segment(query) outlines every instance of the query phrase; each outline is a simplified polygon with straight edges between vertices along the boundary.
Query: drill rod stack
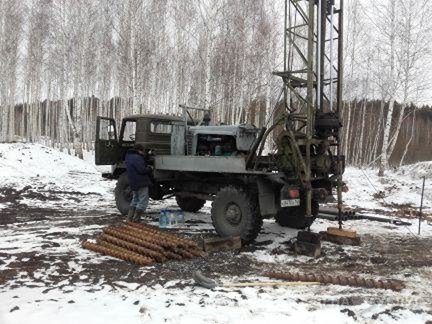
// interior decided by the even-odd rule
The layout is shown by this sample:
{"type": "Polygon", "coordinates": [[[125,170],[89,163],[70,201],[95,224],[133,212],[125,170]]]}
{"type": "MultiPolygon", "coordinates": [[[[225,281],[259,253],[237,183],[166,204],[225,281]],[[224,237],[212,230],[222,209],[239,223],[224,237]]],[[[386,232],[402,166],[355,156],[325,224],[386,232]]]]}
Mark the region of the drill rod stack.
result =
{"type": "Polygon", "coordinates": [[[202,256],[203,252],[198,247],[194,241],[174,235],[170,233],[160,231],[158,228],[152,226],[130,222],[126,222],[119,226],[109,226],[103,229],[103,233],[96,238],[96,243],[85,241],[82,243],[82,247],[92,251],[111,256],[143,266],[147,266],[156,262],[164,262],[171,259],[178,260],[189,259],[202,256]]]}

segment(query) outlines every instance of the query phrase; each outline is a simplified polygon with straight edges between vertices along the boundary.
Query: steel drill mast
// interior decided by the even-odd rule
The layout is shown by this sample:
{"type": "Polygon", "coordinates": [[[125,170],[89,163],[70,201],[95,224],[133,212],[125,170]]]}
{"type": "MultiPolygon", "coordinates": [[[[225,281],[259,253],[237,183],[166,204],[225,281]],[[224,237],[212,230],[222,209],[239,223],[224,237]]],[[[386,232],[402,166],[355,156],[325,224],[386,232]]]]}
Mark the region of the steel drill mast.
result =
{"type": "Polygon", "coordinates": [[[302,162],[303,168],[301,179],[305,187],[307,204],[306,209],[306,216],[311,216],[311,145],[315,138],[323,134],[322,128],[332,128],[331,132],[325,132],[330,139],[331,152],[336,155],[338,163],[337,186],[339,211],[341,208],[342,162],[339,130],[341,126],[329,127],[329,123],[335,125],[340,125],[340,115],[342,104],[342,83],[343,15],[343,0],[285,0],[284,48],[284,71],[274,73],[282,77],[284,84],[284,96],[287,115],[286,129],[294,140],[296,134],[302,132],[306,135],[304,157],[302,162]]]}

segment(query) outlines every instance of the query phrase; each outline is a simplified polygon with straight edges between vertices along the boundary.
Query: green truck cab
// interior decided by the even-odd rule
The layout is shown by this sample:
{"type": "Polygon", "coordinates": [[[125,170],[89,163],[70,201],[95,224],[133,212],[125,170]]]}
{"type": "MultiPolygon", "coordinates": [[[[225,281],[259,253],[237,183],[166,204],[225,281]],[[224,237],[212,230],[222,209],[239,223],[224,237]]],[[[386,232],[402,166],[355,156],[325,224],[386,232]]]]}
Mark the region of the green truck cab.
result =
{"type": "Polygon", "coordinates": [[[95,161],[96,165],[112,165],[111,173],[104,173],[102,177],[116,179],[125,171],[123,160],[128,149],[132,148],[134,144],[138,143],[143,145],[146,151],[152,151],[156,154],[161,155],[171,154],[171,138],[172,128],[174,124],[178,124],[182,122],[182,118],[177,116],[161,115],[132,115],[122,119],[118,137],[116,123],[113,118],[101,117],[97,117],[95,149],[95,161]]]}

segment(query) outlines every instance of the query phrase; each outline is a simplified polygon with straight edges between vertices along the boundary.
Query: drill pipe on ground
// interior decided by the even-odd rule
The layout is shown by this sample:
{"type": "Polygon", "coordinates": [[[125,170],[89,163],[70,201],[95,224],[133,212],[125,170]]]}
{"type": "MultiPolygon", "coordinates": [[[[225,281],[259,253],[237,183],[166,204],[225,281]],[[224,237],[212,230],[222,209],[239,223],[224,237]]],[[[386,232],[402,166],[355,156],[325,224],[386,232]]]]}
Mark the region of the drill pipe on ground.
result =
{"type": "Polygon", "coordinates": [[[204,252],[197,247],[198,248],[192,248],[188,249],[188,252],[192,254],[195,257],[203,257],[205,255],[204,252]]]}
{"type": "Polygon", "coordinates": [[[160,245],[166,247],[176,247],[180,245],[179,243],[169,239],[164,238],[152,232],[147,231],[134,227],[128,225],[124,225],[118,228],[121,230],[126,231],[132,233],[141,237],[148,238],[155,241],[160,245]]]}
{"type": "MultiPolygon", "coordinates": [[[[326,208],[321,207],[320,209],[319,207],[319,212],[321,213],[338,216],[339,214],[339,212],[337,208],[326,208]]],[[[342,210],[342,216],[353,216],[357,213],[353,210],[342,210]]]]}
{"type": "Polygon", "coordinates": [[[180,255],[184,258],[189,258],[189,259],[194,257],[194,255],[188,251],[187,251],[183,249],[173,249],[173,252],[180,255]]]}
{"type": "Polygon", "coordinates": [[[108,227],[108,228],[103,229],[103,232],[123,240],[128,241],[141,246],[152,250],[161,253],[165,252],[164,251],[163,247],[160,246],[142,239],[128,234],[118,230],[117,229],[112,227],[108,227]]]}
{"type": "Polygon", "coordinates": [[[146,237],[143,237],[143,233],[141,233],[131,230],[125,229],[121,227],[117,228],[109,227],[111,228],[104,229],[104,233],[108,234],[123,240],[128,241],[152,250],[161,254],[165,257],[171,259],[180,260],[184,258],[192,258],[195,256],[202,256],[202,254],[198,251],[191,250],[187,251],[181,248],[177,248],[175,244],[163,242],[158,240],[148,233],[146,233],[146,237]]]}
{"type": "Polygon", "coordinates": [[[176,253],[169,251],[165,251],[164,254],[164,256],[170,259],[178,260],[182,260],[182,256],[176,253]]]}
{"type": "Polygon", "coordinates": [[[152,227],[140,224],[130,222],[126,222],[119,226],[109,226],[103,229],[103,233],[96,238],[96,244],[86,241],[82,243],[83,247],[90,250],[115,257],[141,265],[148,265],[156,262],[163,262],[169,259],[182,260],[204,255],[193,240],[185,239],[169,233],[164,233],[152,227]]]}
{"type": "Polygon", "coordinates": [[[162,232],[157,228],[149,225],[127,221],[126,224],[137,228],[155,233],[160,236],[163,237],[172,238],[170,239],[175,239],[176,242],[180,242],[185,245],[189,247],[198,247],[196,242],[192,240],[184,238],[179,237],[171,233],[166,233],[162,232]]]}
{"type": "Polygon", "coordinates": [[[175,235],[170,233],[166,233],[162,232],[158,229],[149,225],[127,221],[126,221],[125,225],[121,226],[121,228],[124,228],[129,231],[134,231],[142,236],[146,233],[151,233],[150,235],[153,237],[159,238],[168,242],[175,245],[174,252],[181,254],[186,257],[191,258],[195,256],[202,258],[203,254],[198,247],[197,243],[192,240],[179,237],[175,235]]]}
{"type": "Polygon", "coordinates": [[[181,239],[171,234],[168,234],[152,230],[142,227],[134,226],[127,223],[128,224],[124,224],[121,228],[125,228],[125,229],[137,232],[143,235],[148,235],[162,241],[178,247],[191,247],[195,245],[186,244],[182,239],[181,239]]]}
{"type": "MultiPolygon", "coordinates": [[[[397,219],[386,218],[380,217],[367,215],[359,214],[355,214],[357,215],[346,216],[348,215],[343,215],[342,217],[342,221],[353,220],[367,220],[380,222],[392,224],[400,226],[402,225],[404,226],[408,226],[412,223],[397,219]]],[[[317,217],[323,219],[325,219],[333,221],[338,221],[338,216],[321,212],[320,211],[317,217]]]]}
{"type": "Polygon", "coordinates": [[[401,226],[410,226],[411,224],[410,222],[404,221],[400,219],[387,218],[376,216],[368,215],[364,214],[356,215],[357,218],[353,218],[356,219],[361,219],[375,221],[379,222],[388,223],[401,226]]]}
{"type": "Polygon", "coordinates": [[[146,233],[140,232],[132,228],[124,226],[121,226],[116,228],[119,232],[138,238],[142,240],[159,246],[163,249],[172,248],[176,247],[176,244],[174,243],[161,240],[156,236],[151,233],[146,233]]]}
{"type": "MultiPolygon", "coordinates": [[[[317,216],[317,218],[326,219],[332,221],[338,221],[338,216],[329,214],[325,214],[321,212],[319,212],[317,216]]],[[[342,216],[341,220],[343,221],[347,221],[348,219],[348,217],[346,216],[342,216]]]]}
{"type": "Polygon", "coordinates": [[[121,227],[120,229],[125,231],[132,235],[139,237],[147,236],[147,237],[154,241],[155,244],[159,244],[164,247],[171,250],[175,253],[179,254],[187,258],[192,258],[195,256],[202,256],[197,247],[188,246],[187,247],[181,242],[176,238],[172,238],[164,236],[159,236],[158,233],[151,232],[130,226],[126,225],[125,227],[121,227]]]}
{"type": "Polygon", "coordinates": [[[141,256],[132,255],[128,253],[125,253],[105,247],[86,241],[85,241],[83,242],[82,243],[82,247],[88,250],[99,253],[114,257],[140,265],[144,266],[152,264],[152,260],[148,258],[141,256]]]}
{"type": "Polygon", "coordinates": [[[367,279],[355,276],[336,276],[316,274],[292,273],[288,272],[284,273],[270,272],[263,274],[270,278],[277,279],[281,279],[290,281],[294,281],[317,282],[328,284],[332,284],[356,287],[370,288],[385,289],[390,289],[396,291],[401,291],[405,286],[403,282],[396,280],[385,280],[367,279]]]}
{"type": "Polygon", "coordinates": [[[192,246],[196,246],[196,243],[192,240],[181,237],[178,236],[172,233],[166,232],[161,231],[159,228],[151,225],[141,223],[137,223],[129,221],[126,221],[125,224],[137,228],[155,233],[158,235],[170,238],[173,238],[179,241],[183,242],[192,246]]]}
{"type": "Polygon", "coordinates": [[[183,257],[190,258],[197,257],[201,257],[203,256],[203,252],[198,249],[199,248],[189,247],[187,248],[183,246],[179,246],[181,247],[173,247],[167,248],[170,250],[175,253],[182,255],[183,257]]]}
{"type": "Polygon", "coordinates": [[[101,234],[98,238],[100,239],[135,252],[145,256],[147,256],[157,261],[158,262],[163,262],[167,260],[167,259],[164,255],[160,253],[133,243],[115,237],[107,234],[101,234]]]}
{"type": "Polygon", "coordinates": [[[119,231],[124,233],[141,239],[151,243],[154,244],[158,245],[164,248],[174,247],[178,246],[175,243],[164,240],[162,240],[152,233],[148,232],[139,231],[139,229],[134,228],[126,226],[123,226],[116,228],[119,231]]]}
{"type": "Polygon", "coordinates": [[[152,261],[150,262],[153,263],[156,261],[154,259],[129,250],[102,240],[99,237],[98,239],[97,237],[96,242],[99,246],[105,247],[110,249],[115,250],[121,253],[126,253],[132,256],[146,258],[152,261]]]}

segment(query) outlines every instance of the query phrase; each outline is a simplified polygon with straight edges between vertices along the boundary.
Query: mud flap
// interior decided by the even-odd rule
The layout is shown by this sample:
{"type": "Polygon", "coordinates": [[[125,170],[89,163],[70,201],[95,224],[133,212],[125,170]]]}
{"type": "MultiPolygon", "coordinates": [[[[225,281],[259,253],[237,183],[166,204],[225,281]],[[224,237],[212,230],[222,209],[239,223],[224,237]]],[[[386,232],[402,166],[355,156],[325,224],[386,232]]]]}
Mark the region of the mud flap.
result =
{"type": "Polygon", "coordinates": [[[278,204],[276,204],[276,200],[275,191],[273,187],[271,182],[267,180],[258,178],[257,184],[258,182],[258,187],[260,212],[263,218],[270,217],[274,216],[277,212],[278,208],[278,204]]]}

